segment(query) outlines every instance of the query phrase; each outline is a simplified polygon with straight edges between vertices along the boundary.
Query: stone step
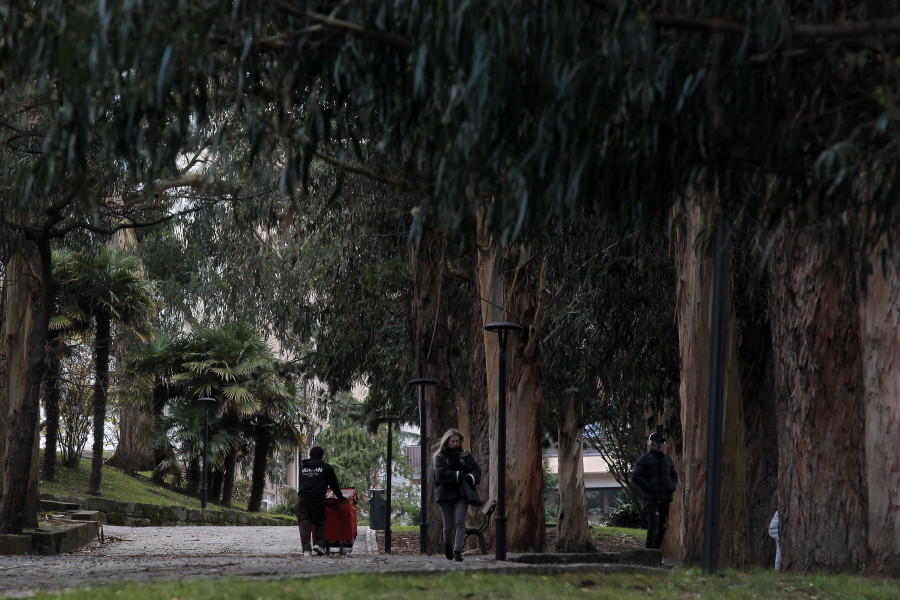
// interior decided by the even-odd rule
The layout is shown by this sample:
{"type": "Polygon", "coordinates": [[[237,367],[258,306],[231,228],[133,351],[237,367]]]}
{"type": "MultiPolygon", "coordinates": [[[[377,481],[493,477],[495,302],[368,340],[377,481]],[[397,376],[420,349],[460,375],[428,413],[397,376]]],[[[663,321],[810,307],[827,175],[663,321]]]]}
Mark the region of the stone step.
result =
{"type": "Polygon", "coordinates": [[[100,521],[101,519],[99,511],[83,510],[85,511],[79,511],[72,513],[70,517],[72,520],[89,521],[100,521]]]}
{"type": "Polygon", "coordinates": [[[79,511],[79,505],[75,503],[41,499],[40,502],[40,510],[46,512],[62,513],[72,511],[79,511]]]}

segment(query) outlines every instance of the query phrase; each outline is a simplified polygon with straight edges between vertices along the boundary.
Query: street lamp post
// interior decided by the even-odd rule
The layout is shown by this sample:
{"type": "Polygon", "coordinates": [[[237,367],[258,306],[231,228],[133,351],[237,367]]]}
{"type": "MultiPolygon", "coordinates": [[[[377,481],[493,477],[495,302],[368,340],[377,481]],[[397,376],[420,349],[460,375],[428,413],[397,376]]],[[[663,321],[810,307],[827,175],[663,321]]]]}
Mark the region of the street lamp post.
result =
{"type": "Polygon", "coordinates": [[[702,568],[704,574],[710,575],[718,572],[720,503],[722,457],[724,386],[728,325],[729,266],[732,229],[729,222],[720,213],[717,231],[714,271],[711,328],[710,370],[706,479],[702,568]]]}
{"type": "Polygon", "coordinates": [[[410,381],[409,383],[418,387],[420,426],[420,487],[421,491],[420,500],[420,554],[428,554],[428,522],[427,518],[428,496],[428,471],[426,467],[427,463],[427,410],[424,387],[438,384],[436,379],[422,378],[417,378],[410,381]]]}
{"type": "Polygon", "coordinates": [[[493,322],[484,326],[484,330],[497,333],[500,351],[499,355],[498,394],[498,451],[497,510],[495,520],[495,530],[496,534],[495,547],[495,554],[496,560],[506,560],[507,540],[507,519],[505,511],[506,475],[506,344],[508,332],[519,332],[524,329],[521,325],[509,322],[493,322]]]}
{"type": "Polygon", "coordinates": [[[205,509],[207,504],[208,457],[209,407],[217,401],[213,398],[204,397],[198,400],[203,403],[204,409],[203,465],[202,474],[201,509],[205,509]]]}
{"type": "Polygon", "coordinates": [[[380,422],[388,422],[387,458],[386,473],[386,521],[384,538],[385,544],[385,554],[391,554],[391,500],[392,496],[391,483],[392,461],[392,436],[393,422],[400,422],[400,417],[394,416],[384,416],[377,419],[380,422]]]}

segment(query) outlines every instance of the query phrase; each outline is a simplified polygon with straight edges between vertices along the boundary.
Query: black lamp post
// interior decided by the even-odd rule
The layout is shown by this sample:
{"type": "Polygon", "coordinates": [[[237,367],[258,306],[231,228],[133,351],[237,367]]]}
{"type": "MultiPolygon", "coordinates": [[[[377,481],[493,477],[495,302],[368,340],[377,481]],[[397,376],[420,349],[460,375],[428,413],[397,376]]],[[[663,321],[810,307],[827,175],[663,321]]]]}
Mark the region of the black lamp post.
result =
{"type": "Polygon", "coordinates": [[[409,383],[418,387],[420,424],[420,486],[421,490],[420,505],[420,554],[428,554],[428,523],[427,518],[428,494],[428,471],[426,467],[427,463],[427,409],[424,392],[426,386],[436,385],[438,381],[434,379],[424,378],[417,378],[410,381],[409,383]]]}
{"type": "Polygon", "coordinates": [[[209,407],[217,401],[213,398],[206,397],[198,399],[204,405],[204,421],[203,454],[202,484],[201,495],[201,508],[205,510],[207,503],[207,490],[208,468],[208,453],[209,407]]]}
{"type": "Polygon", "coordinates": [[[498,423],[498,452],[497,511],[495,519],[495,530],[496,534],[495,549],[496,560],[506,560],[507,524],[507,518],[505,513],[506,471],[506,343],[508,333],[512,331],[520,332],[524,329],[521,325],[509,322],[493,322],[484,326],[484,330],[497,333],[500,351],[499,356],[499,366],[498,423]]]}
{"type": "Polygon", "coordinates": [[[391,551],[391,494],[392,450],[392,435],[393,423],[400,421],[400,417],[394,416],[385,416],[376,418],[380,422],[388,422],[387,459],[386,482],[386,521],[384,537],[385,543],[385,553],[390,555],[391,551]]]}
{"type": "Polygon", "coordinates": [[[727,220],[720,214],[718,223],[715,254],[711,327],[710,388],[708,415],[706,482],[702,568],[704,574],[716,574],[718,570],[721,477],[724,403],[725,367],[727,346],[730,243],[732,230],[727,220]]]}

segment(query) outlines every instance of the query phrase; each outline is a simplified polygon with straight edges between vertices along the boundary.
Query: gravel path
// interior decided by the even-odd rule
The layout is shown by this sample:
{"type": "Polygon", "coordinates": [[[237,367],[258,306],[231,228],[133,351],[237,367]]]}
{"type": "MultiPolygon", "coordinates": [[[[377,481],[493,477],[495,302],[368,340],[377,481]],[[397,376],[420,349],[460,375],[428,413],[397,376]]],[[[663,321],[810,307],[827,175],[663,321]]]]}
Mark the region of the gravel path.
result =
{"type": "Polygon", "coordinates": [[[36,591],[55,591],[125,580],[141,582],[227,576],[267,577],[298,577],[356,572],[416,572],[464,568],[482,568],[495,563],[492,557],[469,557],[462,563],[447,561],[442,557],[384,555],[377,551],[374,531],[360,526],[353,551],[344,556],[301,557],[299,534],[294,527],[126,527],[105,525],[103,529],[104,543],[97,541],[75,553],[53,556],[0,556],[0,598],[28,597],[36,591]]]}
{"type": "Polygon", "coordinates": [[[659,570],[627,565],[530,565],[496,561],[493,555],[466,554],[464,562],[447,561],[442,555],[383,554],[379,552],[375,531],[361,525],[352,552],[342,556],[335,554],[319,557],[301,557],[299,534],[294,527],[126,527],[105,525],[103,529],[104,538],[74,553],[54,556],[0,556],[0,598],[26,598],[38,591],[52,592],[122,581],[139,582],[225,577],[303,577],[367,572],[416,574],[460,569],[499,572],[523,572],[543,574],[578,571],[630,571],[653,572],[659,570]]]}

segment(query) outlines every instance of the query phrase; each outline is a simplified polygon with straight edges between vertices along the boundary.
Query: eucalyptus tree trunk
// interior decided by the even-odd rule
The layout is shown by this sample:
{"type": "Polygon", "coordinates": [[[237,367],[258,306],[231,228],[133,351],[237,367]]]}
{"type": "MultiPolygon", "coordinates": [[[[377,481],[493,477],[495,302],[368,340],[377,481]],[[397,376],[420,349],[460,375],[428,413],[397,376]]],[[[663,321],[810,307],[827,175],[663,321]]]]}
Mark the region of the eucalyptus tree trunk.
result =
{"type": "MultiPolygon", "coordinates": [[[[542,486],[540,350],[540,333],[543,316],[540,306],[527,288],[526,270],[529,263],[527,251],[521,247],[510,253],[489,237],[482,227],[478,247],[478,280],[483,324],[499,321],[513,321],[525,327],[521,334],[510,333],[507,341],[506,456],[506,512],[510,517],[507,528],[507,544],[510,551],[543,551],[545,544],[545,525],[542,486]]],[[[483,331],[490,424],[490,473],[499,473],[497,462],[497,427],[499,347],[497,334],[483,331]]],[[[497,499],[497,476],[490,482],[490,499],[497,499]]],[[[538,290],[542,290],[543,277],[539,277],[538,290]]]]}
{"type": "Polygon", "coordinates": [[[61,372],[60,347],[60,335],[55,331],[50,331],[48,335],[47,356],[47,367],[44,378],[44,387],[46,422],[45,450],[42,476],[45,481],[54,481],[57,458],[57,442],[59,430],[60,377],[61,372]]]}
{"type": "Polygon", "coordinates": [[[38,489],[38,428],[41,385],[46,367],[45,356],[48,326],[56,289],[52,277],[50,244],[45,235],[37,235],[36,250],[16,254],[7,266],[4,292],[6,313],[0,346],[5,359],[0,395],[5,401],[3,406],[5,437],[2,451],[2,511],[0,515],[0,534],[20,534],[24,527],[37,527],[38,489]]]}
{"type": "MultiPolygon", "coordinates": [[[[712,252],[718,202],[715,192],[698,189],[692,194],[687,207],[676,215],[675,233],[677,314],[681,368],[680,396],[682,435],[680,456],[674,457],[679,478],[669,531],[676,535],[666,536],[664,551],[680,555],[687,563],[699,563],[702,556],[705,508],[710,370],[711,312],[714,256],[712,252]]],[[[723,566],[740,567],[749,562],[747,491],[745,440],[739,372],[738,345],[732,291],[729,295],[727,328],[722,460],[718,563],[723,566]]]]}
{"type": "Polygon", "coordinates": [[[583,451],[583,404],[581,398],[570,394],[562,394],[560,401],[559,454],[559,511],[557,521],[557,535],[556,552],[597,552],[591,537],[587,516],[587,505],[584,478],[583,451]]]}
{"type": "Polygon", "coordinates": [[[757,321],[751,321],[754,331],[742,331],[741,342],[742,369],[741,374],[746,438],[749,538],[750,559],[753,564],[769,567],[775,562],[775,542],[768,534],[768,527],[777,507],[779,450],[776,442],[778,417],[782,404],[777,400],[770,330],[768,326],[759,327],[757,321]]]}
{"type": "MultiPolygon", "coordinates": [[[[482,324],[481,302],[477,286],[473,284],[471,298],[468,376],[468,430],[470,450],[482,471],[482,477],[478,487],[480,498],[490,498],[491,482],[494,476],[491,467],[490,444],[491,437],[490,414],[488,403],[488,390],[485,367],[485,353],[482,324]]],[[[493,546],[494,534],[494,522],[491,518],[484,536],[489,546],[493,546]]],[[[481,512],[488,510],[491,502],[486,502],[481,512]]],[[[474,524],[481,526],[481,516],[474,524]]]]}
{"type": "Polygon", "coordinates": [[[90,484],[89,494],[97,496],[101,495],[101,491],[104,443],[107,406],[107,395],[109,380],[109,361],[111,346],[111,317],[108,311],[104,309],[96,310],[95,318],[96,322],[96,331],[94,349],[95,370],[94,374],[95,378],[93,389],[93,439],[90,484]]]}
{"type": "MultiPolygon", "coordinates": [[[[873,266],[862,291],[860,305],[863,378],[865,397],[865,471],[868,496],[868,557],[865,568],[869,575],[900,578],[900,548],[896,542],[900,537],[900,468],[898,464],[898,442],[900,438],[900,344],[897,339],[900,328],[900,281],[898,277],[898,259],[894,256],[882,263],[880,252],[872,252],[869,259],[873,266]]],[[[885,244],[876,251],[887,250],[885,244]]]]}
{"type": "Polygon", "coordinates": [[[770,262],[772,297],[770,308],[777,381],[785,406],[783,420],[779,423],[778,444],[780,450],[778,503],[783,569],[797,571],[856,572],[866,563],[867,478],[865,452],[866,398],[862,374],[859,316],[855,272],[848,261],[831,249],[833,231],[818,229],[791,231],[776,244],[770,262]]]}
{"type": "Polygon", "coordinates": [[[131,402],[120,405],[118,426],[119,432],[117,445],[114,453],[107,462],[108,465],[118,468],[129,474],[133,474],[140,470],[149,470],[153,461],[149,454],[148,449],[153,430],[153,417],[149,412],[131,402]]]}
{"type": "MultiPolygon", "coordinates": [[[[448,288],[449,282],[446,270],[446,235],[426,226],[421,236],[411,247],[410,256],[412,283],[412,294],[410,312],[411,331],[416,372],[418,377],[428,377],[438,381],[437,385],[425,387],[427,422],[427,432],[426,447],[431,450],[446,430],[460,425],[454,395],[454,386],[451,363],[448,300],[448,288]]],[[[441,514],[435,501],[433,465],[429,462],[421,466],[422,480],[427,481],[428,521],[428,546],[430,551],[443,547],[443,528],[441,514]]]]}

